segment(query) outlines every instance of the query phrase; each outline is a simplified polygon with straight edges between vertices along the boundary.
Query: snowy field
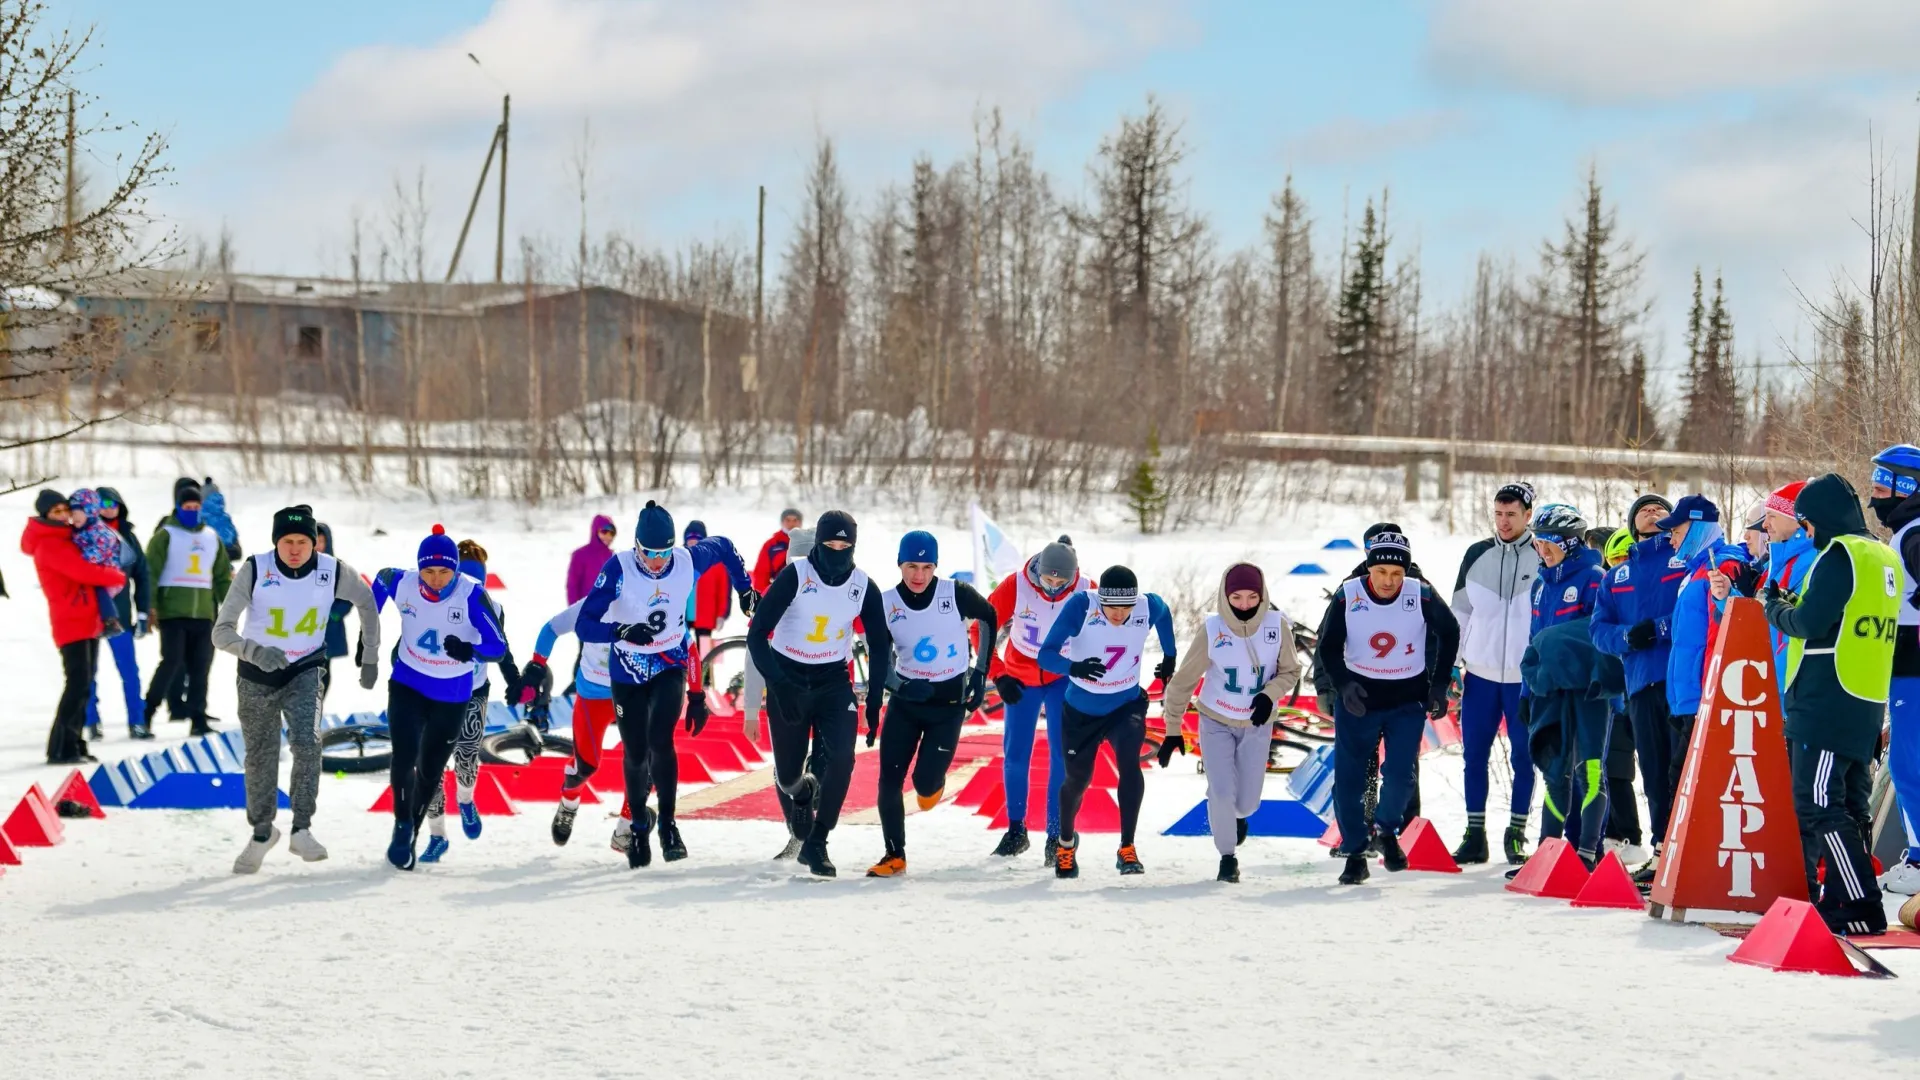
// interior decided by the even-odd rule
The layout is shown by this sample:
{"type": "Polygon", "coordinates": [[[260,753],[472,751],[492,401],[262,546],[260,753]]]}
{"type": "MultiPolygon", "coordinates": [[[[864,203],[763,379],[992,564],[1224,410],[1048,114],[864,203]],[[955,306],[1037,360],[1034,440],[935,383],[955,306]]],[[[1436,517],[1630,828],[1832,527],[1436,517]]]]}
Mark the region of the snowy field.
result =
{"type": "MultiPolygon", "coordinates": [[[[1250,840],[1239,887],[1215,884],[1211,841],[1157,835],[1203,797],[1204,781],[1184,758],[1150,773],[1139,846],[1148,874],[1124,882],[1110,867],[1111,836],[1089,835],[1081,879],[1056,883],[1034,852],[1010,864],[987,855],[996,838],[981,818],[949,804],[909,818],[909,876],[889,882],[859,876],[882,853],[878,825],[845,821],[831,842],[842,878],[819,882],[769,859],[785,835],[776,823],[685,820],[690,860],[631,872],[606,844],[609,805],[584,809],[571,847],[550,844],[545,804],[528,804],[416,874],[394,873],[382,859],[390,818],[367,812],[382,780],[325,777],[315,831],[334,857],[309,866],[276,849],[257,878],[228,873],[247,830],[237,812],[114,812],[106,822],[69,822],[65,845],[31,852],[0,881],[0,1072],[12,1076],[301,1076],[1403,1076],[1766,1076],[1905,1075],[1920,1052],[1920,953],[1879,952],[1899,981],[1781,975],[1725,962],[1735,943],[1708,930],[1507,895],[1493,866],[1456,875],[1384,874],[1358,889],[1334,885],[1338,864],[1311,840],[1250,840]]],[[[640,498],[536,508],[223,484],[251,551],[262,548],[273,509],[309,500],[357,569],[409,564],[418,538],[435,520],[488,546],[518,652],[561,603],[565,561],[597,509],[613,513],[626,543],[640,498]]],[[[1228,560],[1251,556],[1267,568],[1287,609],[1317,619],[1326,580],[1278,575],[1379,516],[1401,521],[1430,575],[1448,581],[1476,523],[1450,537],[1437,510],[1401,504],[1311,503],[1281,517],[1251,507],[1228,527],[1149,538],[1129,535],[1117,506],[1075,521],[1003,520],[1023,543],[1072,532],[1089,569],[1128,561],[1148,589],[1209,588],[1228,560]]],[[[14,599],[0,602],[0,801],[63,775],[39,763],[60,680],[33,571],[9,539],[0,557],[14,599]]],[[[822,499],[781,492],[678,493],[668,506],[755,551],[785,501],[822,511],[822,499]]],[[[861,525],[860,562],[885,583],[900,531],[931,524],[951,569],[968,561],[963,523],[919,520],[916,505],[850,496],[861,525]]],[[[144,537],[164,510],[178,463],[149,455],[61,481],[119,486],[144,537]]],[[[1441,754],[1423,764],[1424,803],[1450,842],[1462,826],[1459,759],[1441,754]]],[[[185,726],[160,723],[160,741],[135,747],[112,691],[104,699],[105,761],[180,742],[185,726]]],[[[215,662],[211,712],[233,718],[233,661],[215,662]]],[[[346,684],[329,711],[379,708],[384,695],[346,684]]],[[[0,518],[15,529],[30,512],[32,492],[0,498],[0,518]]],[[[1354,554],[1329,552],[1319,561],[1338,573],[1354,554]]],[[[158,655],[152,638],[139,645],[145,675],[158,655]]]]}

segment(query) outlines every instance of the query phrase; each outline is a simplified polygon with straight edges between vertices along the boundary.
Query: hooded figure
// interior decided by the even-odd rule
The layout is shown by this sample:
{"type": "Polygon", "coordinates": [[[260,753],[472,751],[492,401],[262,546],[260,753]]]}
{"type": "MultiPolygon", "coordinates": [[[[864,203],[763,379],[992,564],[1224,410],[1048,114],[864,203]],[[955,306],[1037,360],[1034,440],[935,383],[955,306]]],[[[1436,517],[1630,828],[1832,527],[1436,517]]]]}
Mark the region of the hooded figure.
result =
{"type": "Polygon", "coordinates": [[[201,518],[219,537],[230,560],[239,560],[244,553],[239,541],[238,531],[227,510],[224,494],[209,476],[201,486],[202,497],[201,518]]]}
{"type": "Polygon", "coordinates": [[[598,514],[593,518],[588,541],[571,553],[566,581],[566,597],[569,605],[579,602],[590,592],[599,573],[613,554],[611,544],[602,536],[609,533],[618,534],[613,520],[605,514],[598,514]]]}
{"type": "MultiPolygon", "coordinates": [[[[1216,610],[1197,627],[1165,691],[1163,713],[1167,719],[1167,743],[1181,740],[1179,729],[1190,700],[1198,706],[1200,755],[1210,763],[1207,773],[1209,827],[1222,862],[1221,879],[1238,880],[1237,849],[1244,820],[1259,808],[1271,742],[1272,709],[1299,684],[1300,668],[1290,621],[1270,604],[1262,572],[1245,562],[1226,569],[1216,594],[1216,610]],[[1257,593],[1257,603],[1235,607],[1232,597],[1257,593]]],[[[1172,751],[1162,742],[1161,761],[1170,761],[1172,751]]]]}
{"type": "MultiPolygon", "coordinates": [[[[697,636],[703,639],[709,638],[724,625],[726,619],[732,614],[733,590],[724,566],[715,565],[700,576],[695,586],[693,627],[697,636]]],[[[683,531],[683,541],[689,548],[709,535],[704,521],[696,519],[688,522],[683,531]]]]}
{"type": "Polygon", "coordinates": [[[1821,896],[1814,865],[1821,856],[1828,862],[1824,895],[1818,906],[1829,928],[1840,933],[1880,933],[1887,922],[1865,843],[1872,826],[1868,809],[1872,767],[1892,675],[1896,625],[1900,609],[1900,561],[1890,548],[1868,537],[1857,494],[1847,480],[1831,472],[1809,482],[1795,500],[1795,513],[1808,530],[1818,553],[1797,605],[1770,586],[1766,591],[1766,618],[1788,638],[1788,687],[1784,697],[1785,727],[1810,895],[1821,896]]]}

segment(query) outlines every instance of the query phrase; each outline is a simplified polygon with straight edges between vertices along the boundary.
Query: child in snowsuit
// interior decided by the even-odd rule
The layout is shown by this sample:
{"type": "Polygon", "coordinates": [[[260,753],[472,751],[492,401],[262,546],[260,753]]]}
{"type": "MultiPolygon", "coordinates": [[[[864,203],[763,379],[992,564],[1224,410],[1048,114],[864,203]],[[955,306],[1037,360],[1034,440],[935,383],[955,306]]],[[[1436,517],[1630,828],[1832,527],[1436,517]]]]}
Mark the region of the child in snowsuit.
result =
{"type": "MultiPolygon", "coordinates": [[[[69,505],[72,512],[84,515],[84,524],[74,528],[74,542],[88,563],[98,566],[119,570],[120,537],[114,527],[101,518],[101,498],[94,489],[79,489],[70,496],[69,505]]],[[[115,597],[125,586],[95,587],[94,592],[100,609],[103,626],[102,637],[118,636],[126,628],[119,621],[115,597]]]]}

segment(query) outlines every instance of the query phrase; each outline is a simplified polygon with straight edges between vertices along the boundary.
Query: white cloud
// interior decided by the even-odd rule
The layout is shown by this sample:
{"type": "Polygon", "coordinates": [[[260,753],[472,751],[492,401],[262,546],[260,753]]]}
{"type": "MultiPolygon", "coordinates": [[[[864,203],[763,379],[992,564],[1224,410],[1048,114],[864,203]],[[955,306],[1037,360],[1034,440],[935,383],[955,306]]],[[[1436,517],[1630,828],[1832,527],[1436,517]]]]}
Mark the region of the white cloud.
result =
{"type": "Polygon", "coordinates": [[[1701,92],[1800,85],[1827,79],[1920,72],[1920,3],[1910,0],[1441,0],[1436,0],[1429,18],[1429,60],[1440,73],[1463,82],[1511,88],[1586,104],[1667,100],[1701,92]]]}
{"type": "Polygon", "coordinates": [[[795,176],[819,130],[858,150],[863,143],[900,149],[948,146],[966,138],[976,108],[999,105],[1018,118],[1073,90],[1086,76],[1136,57],[1173,30],[1146,0],[858,0],[683,2],[672,0],[499,0],[482,22],[446,40],[422,47],[374,46],[345,53],[297,100],[283,132],[212,175],[194,177],[193,203],[178,208],[191,229],[225,218],[234,223],[246,256],[306,266],[319,245],[338,247],[351,206],[378,210],[397,176],[425,170],[432,188],[435,244],[449,250],[497,111],[502,86],[514,95],[509,232],[570,229],[578,214],[570,202],[566,165],[586,120],[592,121],[597,220],[635,225],[663,203],[699,201],[706,192],[738,192],[745,219],[755,183],[795,176]]]}

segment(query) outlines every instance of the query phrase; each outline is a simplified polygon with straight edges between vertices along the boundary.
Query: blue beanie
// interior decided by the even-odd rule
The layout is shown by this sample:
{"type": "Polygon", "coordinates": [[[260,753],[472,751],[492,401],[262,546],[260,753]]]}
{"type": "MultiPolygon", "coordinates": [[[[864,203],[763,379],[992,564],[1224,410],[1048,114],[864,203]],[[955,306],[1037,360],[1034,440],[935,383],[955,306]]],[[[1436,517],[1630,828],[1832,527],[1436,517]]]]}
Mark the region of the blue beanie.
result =
{"type": "Polygon", "coordinates": [[[637,547],[651,550],[667,550],[676,546],[676,529],[671,513],[650,499],[639,514],[635,534],[637,547]]]}
{"type": "Polygon", "coordinates": [[[454,540],[445,534],[443,525],[435,524],[430,534],[421,541],[417,553],[417,567],[422,570],[432,567],[443,567],[450,570],[459,570],[458,550],[454,540]]]}
{"type": "Polygon", "coordinates": [[[685,528],[683,535],[684,543],[691,544],[708,537],[708,530],[704,522],[698,519],[694,519],[689,522],[685,528]]]}
{"type": "Polygon", "coordinates": [[[922,530],[915,530],[905,534],[900,541],[897,564],[912,562],[938,563],[938,547],[936,538],[929,532],[922,530]]]}

